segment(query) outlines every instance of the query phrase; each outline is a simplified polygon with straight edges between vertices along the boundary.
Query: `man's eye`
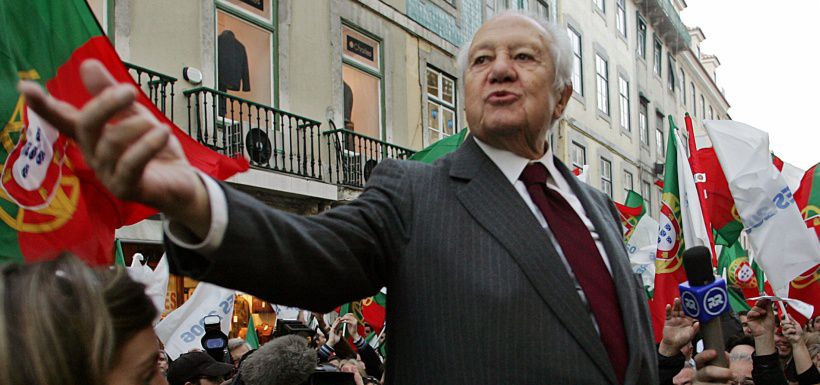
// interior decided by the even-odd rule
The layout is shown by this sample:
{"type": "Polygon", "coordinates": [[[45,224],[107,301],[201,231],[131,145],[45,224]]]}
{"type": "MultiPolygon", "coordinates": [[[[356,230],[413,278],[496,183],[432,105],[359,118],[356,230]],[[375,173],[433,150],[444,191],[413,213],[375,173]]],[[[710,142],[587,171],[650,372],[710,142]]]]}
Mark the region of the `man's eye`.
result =
{"type": "Polygon", "coordinates": [[[473,64],[475,65],[482,64],[486,62],[487,62],[488,58],[487,56],[480,56],[476,58],[475,57],[473,64]]]}
{"type": "Polygon", "coordinates": [[[529,54],[524,53],[520,53],[515,56],[516,61],[517,60],[521,60],[524,61],[533,60],[533,56],[529,54]]]}

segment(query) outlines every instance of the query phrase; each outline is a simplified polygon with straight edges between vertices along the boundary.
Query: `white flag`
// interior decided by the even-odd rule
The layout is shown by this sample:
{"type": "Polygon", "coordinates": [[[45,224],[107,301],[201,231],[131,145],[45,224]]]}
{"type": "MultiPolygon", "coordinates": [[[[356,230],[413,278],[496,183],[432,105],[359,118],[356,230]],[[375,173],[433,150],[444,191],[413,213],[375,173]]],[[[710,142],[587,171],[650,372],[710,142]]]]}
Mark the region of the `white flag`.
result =
{"type": "Polygon", "coordinates": [[[645,288],[650,292],[654,290],[655,268],[655,263],[657,251],[657,243],[659,228],[659,223],[647,213],[641,217],[634,230],[626,246],[630,260],[631,266],[634,273],[640,274],[645,288]]]}
{"type": "Polygon", "coordinates": [[[146,286],[145,292],[153,302],[158,311],[157,321],[165,308],[165,300],[169,278],[169,267],[164,253],[157,265],[156,269],[152,270],[147,264],[143,265],[141,262],[143,258],[142,254],[136,253],[132,258],[132,264],[125,268],[131,278],[136,281],[142,283],[146,286]]]}
{"type": "MultiPolygon", "coordinates": [[[[685,248],[690,248],[696,246],[705,246],[711,250],[711,244],[708,230],[706,228],[693,174],[680,138],[677,131],[673,131],[676,136],[677,171],[681,210],[681,215],[685,248]]],[[[705,178],[705,174],[700,176],[705,178]]]]}
{"type": "Polygon", "coordinates": [[[769,150],[768,134],[753,127],[734,121],[704,121],[725,175],[737,209],[756,255],[758,264],[762,267],[775,293],[781,297],[787,297],[790,281],[820,262],[820,245],[815,234],[808,231],[784,177],[773,167],[769,150]]]}
{"type": "Polygon", "coordinates": [[[165,346],[166,351],[173,361],[180,355],[194,349],[202,349],[201,339],[205,332],[203,318],[212,314],[221,317],[221,328],[223,333],[229,334],[236,290],[227,289],[208,283],[200,282],[193,294],[184,304],[172,312],[155,326],[155,330],[158,336],[165,346]]]}

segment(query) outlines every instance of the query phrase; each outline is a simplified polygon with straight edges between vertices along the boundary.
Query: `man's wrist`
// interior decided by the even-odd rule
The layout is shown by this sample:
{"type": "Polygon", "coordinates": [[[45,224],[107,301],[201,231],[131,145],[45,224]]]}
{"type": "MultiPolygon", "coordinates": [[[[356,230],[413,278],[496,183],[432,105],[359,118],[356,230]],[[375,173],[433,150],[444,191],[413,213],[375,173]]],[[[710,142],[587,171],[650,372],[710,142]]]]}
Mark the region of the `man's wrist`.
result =
{"type": "Polygon", "coordinates": [[[170,220],[183,226],[200,239],[206,239],[211,226],[211,206],[209,190],[204,176],[199,175],[197,170],[193,170],[189,177],[192,179],[190,185],[194,186],[191,195],[172,200],[176,204],[171,204],[167,207],[161,208],[163,212],[170,220]]]}
{"type": "Polygon", "coordinates": [[[670,344],[666,343],[662,341],[659,346],[658,349],[658,353],[666,357],[672,357],[676,355],[680,352],[680,348],[678,346],[677,348],[670,344]]]}

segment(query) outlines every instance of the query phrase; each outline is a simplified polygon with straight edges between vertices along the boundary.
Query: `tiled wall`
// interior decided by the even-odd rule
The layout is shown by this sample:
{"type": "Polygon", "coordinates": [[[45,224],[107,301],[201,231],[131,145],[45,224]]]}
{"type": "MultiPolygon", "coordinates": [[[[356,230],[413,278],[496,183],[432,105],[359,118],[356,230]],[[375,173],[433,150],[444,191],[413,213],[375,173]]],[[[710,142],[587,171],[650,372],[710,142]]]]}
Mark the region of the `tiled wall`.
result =
{"type": "Polygon", "coordinates": [[[480,27],[482,20],[482,4],[484,0],[456,0],[459,14],[460,12],[460,20],[456,20],[454,16],[441,8],[436,4],[427,0],[407,0],[406,6],[408,16],[422,25],[448,41],[458,46],[471,37],[474,32],[480,27]]]}

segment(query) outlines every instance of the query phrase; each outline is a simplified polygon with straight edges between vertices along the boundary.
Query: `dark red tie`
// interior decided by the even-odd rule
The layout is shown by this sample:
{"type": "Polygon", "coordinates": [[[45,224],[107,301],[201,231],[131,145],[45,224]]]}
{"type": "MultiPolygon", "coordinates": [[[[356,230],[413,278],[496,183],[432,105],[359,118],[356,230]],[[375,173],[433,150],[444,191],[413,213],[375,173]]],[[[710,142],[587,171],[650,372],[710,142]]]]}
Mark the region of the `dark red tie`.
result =
{"type": "Polygon", "coordinates": [[[579,216],[570,205],[557,191],[546,187],[548,172],[545,166],[539,162],[527,166],[519,178],[526,186],[533,201],[543,214],[550,228],[585,295],[588,304],[597,322],[601,338],[620,383],[623,383],[628,360],[628,348],[622,316],[614,282],[588,229],[579,216]]]}

